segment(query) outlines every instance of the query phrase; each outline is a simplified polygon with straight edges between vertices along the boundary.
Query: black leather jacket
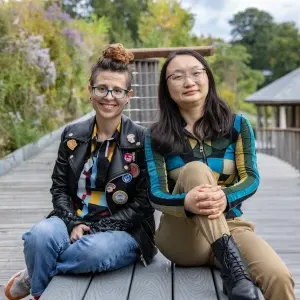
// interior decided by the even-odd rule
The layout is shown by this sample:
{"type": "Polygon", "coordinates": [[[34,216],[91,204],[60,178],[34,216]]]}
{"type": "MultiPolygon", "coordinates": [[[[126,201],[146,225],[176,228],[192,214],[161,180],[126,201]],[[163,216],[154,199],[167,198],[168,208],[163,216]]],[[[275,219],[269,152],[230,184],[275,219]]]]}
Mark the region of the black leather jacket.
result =
{"type": "Polygon", "coordinates": [[[131,121],[130,119],[123,115],[120,137],[115,150],[113,158],[111,162],[107,176],[107,183],[112,183],[116,186],[116,190],[124,191],[128,196],[128,201],[124,204],[118,204],[113,201],[111,193],[106,192],[107,205],[111,215],[102,217],[98,220],[92,222],[76,216],[76,209],[82,205],[77,196],[78,181],[86,160],[90,155],[92,133],[95,122],[95,117],[79,123],[72,124],[67,126],[62,134],[57,158],[52,175],[52,179],[53,183],[50,191],[52,195],[52,199],[54,210],[48,217],[55,215],[59,217],[66,223],[69,233],[72,231],[73,227],[79,224],[85,224],[91,227],[91,233],[110,230],[123,230],[129,232],[139,245],[141,254],[141,260],[144,265],[148,264],[157,252],[154,242],[155,225],[154,218],[154,210],[150,204],[147,195],[147,178],[144,159],[144,139],[145,129],[131,121]],[[129,173],[130,165],[124,159],[124,153],[132,153],[135,157],[135,162],[139,167],[140,171],[139,175],[128,183],[122,182],[122,176],[129,173]],[[67,145],[68,140],[76,140],[76,146],[72,151],[67,145]],[[134,142],[128,142],[128,134],[133,134],[135,138],[134,142]]]}

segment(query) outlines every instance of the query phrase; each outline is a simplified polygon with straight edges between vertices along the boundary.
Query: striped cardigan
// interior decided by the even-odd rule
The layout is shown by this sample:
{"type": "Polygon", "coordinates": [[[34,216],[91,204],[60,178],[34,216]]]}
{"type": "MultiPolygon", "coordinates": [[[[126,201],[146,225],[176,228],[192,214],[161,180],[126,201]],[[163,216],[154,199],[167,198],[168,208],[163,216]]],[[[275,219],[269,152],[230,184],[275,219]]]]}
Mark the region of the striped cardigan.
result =
{"type": "Polygon", "coordinates": [[[182,217],[186,216],[184,208],[184,200],[187,193],[175,194],[169,189],[170,183],[168,176],[168,172],[184,166],[187,162],[196,161],[205,162],[213,172],[219,185],[221,185],[228,202],[226,213],[226,219],[242,216],[241,203],[254,194],[258,187],[260,178],[257,167],[257,161],[255,149],[255,140],[252,128],[250,122],[242,115],[238,114],[234,116],[234,120],[231,132],[228,136],[209,141],[203,141],[203,148],[196,139],[186,133],[189,139],[190,151],[181,155],[161,155],[153,150],[151,144],[151,131],[148,130],[145,141],[145,150],[146,160],[149,178],[149,186],[148,191],[150,200],[153,206],[158,210],[164,213],[182,217]]]}

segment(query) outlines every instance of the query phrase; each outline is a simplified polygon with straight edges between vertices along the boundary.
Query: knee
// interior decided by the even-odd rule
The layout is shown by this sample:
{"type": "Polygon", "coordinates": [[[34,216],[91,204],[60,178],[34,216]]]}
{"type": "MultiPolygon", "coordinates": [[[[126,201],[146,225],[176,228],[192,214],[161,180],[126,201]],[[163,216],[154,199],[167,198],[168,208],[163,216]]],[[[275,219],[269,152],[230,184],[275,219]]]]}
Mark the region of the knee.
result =
{"type": "Polygon", "coordinates": [[[205,184],[207,183],[212,184],[216,184],[216,180],[211,169],[204,163],[199,161],[192,161],[194,162],[187,163],[182,169],[180,173],[180,176],[182,180],[186,180],[191,181],[195,184],[205,184]]]}
{"type": "Polygon", "coordinates": [[[78,255],[82,255],[82,260],[87,259],[90,261],[94,261],[95,263],[100,259],[98,258],[104,259],[109,256],[109,254],[112,250],[112,248],[108,245],[110,245],[109,240],[107,244],[104,240],[103,242],[95,233],[95,235],[91,235],[83,236],[80,240],[76,242],[78,247],[78,255]]]}
{"type": "Polygon", "coordinates": [[[76,258],[79,260],[93,262],[94,269],[99,271],[103,271],[111,269],[116,265],[125,257],[130,253],[134,253],[137,252],[137,245],[135,241],[131,237],[127,237],[128,234],[124,232],[106,232],[93,235],[83,236],[77,243],[77,252],[79,256],[76,258]]]}
{"type": "Polygon", "coordinates": [[[129,234],[125,232],[117,231],[112,232],[108,231],[92,235],[83,236],[80,240],[80,247],[88,252],[89,258],[99,258],[99,253],[101,253],[101,257],[103,258],[115,256],[118,256],[129,251],[133,248],[136,247],[136,243],[133,239],[129,234]]]}
{"type": "Polygon", "coordinates": [[[69,239],[66,227],[64,223],[60,218],[56,217],[51,217],[53,218],[45,219],[34,225],[32,229],[28,232],[23,235],[24,244],[29,246],[38,247],[45,244],[45,243],[61,241],[69,239]]]}
{"type": "Polygon", "coordinates": [[[186,164],[183,168],[183,172],[184,172],[188,174],[201,172],[205,172],[210,170],[208,166],[204,163],[199,161],[194,161],[186,164]]]}

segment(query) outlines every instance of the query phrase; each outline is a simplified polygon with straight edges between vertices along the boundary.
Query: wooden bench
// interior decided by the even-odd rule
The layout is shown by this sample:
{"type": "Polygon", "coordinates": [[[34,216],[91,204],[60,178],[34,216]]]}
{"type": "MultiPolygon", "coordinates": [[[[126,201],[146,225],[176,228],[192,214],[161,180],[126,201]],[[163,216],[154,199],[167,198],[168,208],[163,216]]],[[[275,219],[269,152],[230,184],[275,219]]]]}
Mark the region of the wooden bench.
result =
{"type": "MultiPolygon", "coordinates": [[[[194,299],[213,300],[226,300],[227,298],[222,291],[222,284],[219,271],[208,267],[185,268],[176,266],[159,253],[150,264],[146,268],[140,263],[116,271],[89,275],[59,275],[53,278],[40,300],[134,300],[190,300],[194,299]]],[[[259,291],[261,300],[265,299],[259,291]]]]}
{"type": "MultiPolygon", "coordinates": [[[[219,271],[213,268],[205,267],[188,268],[178,267],[172,263],[159,252],[155,257],[152,263],[145,267],[139,262],[134,265],[116,271],[96,274],[84,275],[59,275],[54,277],[40,299],[41,300],[144,300],[191,300],[195,299],[212,300],[229,300],[222,292],[222,282],[219,271]]],[[[154,215],[157,230],[160,220],[161,212],[155,211],[154,215]]],[[[264,300],[263,296],[259,289],[260,300],[264,300]]]]}

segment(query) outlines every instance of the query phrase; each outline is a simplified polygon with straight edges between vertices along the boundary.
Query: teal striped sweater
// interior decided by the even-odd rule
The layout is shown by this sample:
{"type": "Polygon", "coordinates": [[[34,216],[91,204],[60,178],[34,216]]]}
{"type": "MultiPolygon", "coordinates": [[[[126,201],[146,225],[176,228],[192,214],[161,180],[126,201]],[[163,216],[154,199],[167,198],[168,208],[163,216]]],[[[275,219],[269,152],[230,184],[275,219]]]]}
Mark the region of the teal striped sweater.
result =
{"type": "Polygon", "coordinates": [[[182,217],[185,217],[184,202],[186,193],[178,194],[174,194],[169,190],[170,180],[167,173],[183,166],[190,161],[199,161],[204,162],[208,165],[215,175],[217,181],[225,193],[228,202],[226,214],[226,218],[234,218],[242,215],[241,206],[242,202],[254,194],[258,187],[260,178],[258,173],[254,134],[250,122],[243,115],[237,114],[234,118],[231,134],[226,137],[208,141],[203,141],[203,148],[197,140],[187,134],[189,141],[190,151],[182,155],[161,155],[153,150],[151,144],[151,132],[149,129],[145,140],[145,150],[146,160],[149,178],[149,187],[148,191],[150,200],[153,206],[164,213],[182,217]]]}

